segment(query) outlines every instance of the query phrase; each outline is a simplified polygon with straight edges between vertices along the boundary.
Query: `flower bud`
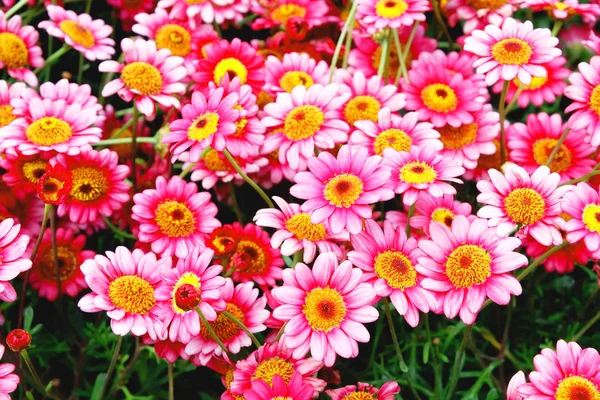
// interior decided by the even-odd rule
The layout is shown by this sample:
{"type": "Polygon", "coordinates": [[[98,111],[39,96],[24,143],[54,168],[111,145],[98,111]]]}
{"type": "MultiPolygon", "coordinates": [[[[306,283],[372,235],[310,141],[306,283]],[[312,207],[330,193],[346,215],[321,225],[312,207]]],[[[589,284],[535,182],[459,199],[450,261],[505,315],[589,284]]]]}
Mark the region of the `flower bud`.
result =
{"type": "Polygon", "coordinates": [[[46,164],[46,171],[39,180],[37,190],[39,198],[45,203],[57,205],[63,202],[66,196],[70,193],[72,186],[72,177],[71,172],[59,164],[53,166],[50,164],[46,164]]]}
{"type": "Polygon", "coordinates": [[[185,283],[179,286],[176,290],[174,295],[175,299],[176,306],[185,311],[189,311],[197,307],[201,300],[201,295],[200,290],[193,285],[185,283]]]}
{"type": "Polygon", "coordinates": [[[20,352],[26,349],[30,346],[31,342],[31,335],[26,331],[22,329],[14,329],[8,334],[6,339],[7,345],[13,352],[20,352]]]}

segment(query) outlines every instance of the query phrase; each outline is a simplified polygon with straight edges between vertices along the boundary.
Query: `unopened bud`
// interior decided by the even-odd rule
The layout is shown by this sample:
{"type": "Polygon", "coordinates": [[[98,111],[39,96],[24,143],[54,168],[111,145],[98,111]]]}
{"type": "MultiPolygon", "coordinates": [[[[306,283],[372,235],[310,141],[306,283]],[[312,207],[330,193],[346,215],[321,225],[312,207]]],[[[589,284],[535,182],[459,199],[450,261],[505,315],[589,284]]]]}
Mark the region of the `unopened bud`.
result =
{"type": "Polygon", "coordinates": [[[7,336],[6,341],[9,348],[14,352],[20,352],[26,349],[30,346],[31,342],[31,335],[26,331],[22,329],[13,329],[7,336]]]}
{"type": "Polygon", "coordinates": [[[175,300],[176,306],[185,311],[189,311],[197,307],[201,300],[201,293],[194,285],[185,283],[179,286],[175,292],[175,300]]]}

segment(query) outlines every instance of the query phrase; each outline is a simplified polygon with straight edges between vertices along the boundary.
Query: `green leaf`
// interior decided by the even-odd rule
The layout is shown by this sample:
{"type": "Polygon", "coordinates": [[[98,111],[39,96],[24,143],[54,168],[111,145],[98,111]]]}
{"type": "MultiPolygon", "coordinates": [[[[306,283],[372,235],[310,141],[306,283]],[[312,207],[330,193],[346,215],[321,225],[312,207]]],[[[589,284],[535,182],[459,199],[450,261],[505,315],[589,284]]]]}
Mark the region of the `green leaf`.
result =
{"type": "Polygon", "coordinates": [[[31,333],[31,328],[34,314],[33,307],[29,306],[25,308],[24,313],[24,322],[23,329],[26,331],[31,333]]]}
{"type": "Polygon", "coordinates": [[[429,358],[429,354],[431,343],[432,342],[427,341],[424,346],[423,351],[423,363],[426,364],[428,363],[429,358]]]}
{"type": "Polygon", "coordinates": [[[101,392],[104,386],[106,379],[106,373],[102,373],[97,375],[92,391],[90,400],[102,400],[100,396],[102,395],[101,392]]]}
{"type": "Polygon", "coordinates": [[[467,393],[464,399],[471,398],[476,399],[478,398],[478,394],[483,386],[490,377],[492,371],[500,365],[503,364],[504,360],[497,360],[493,362],[481,372],[479,377],[475,383],[467,393]]]}
{"type": "Polygon", "coordinates": [[[35,399],[32,393],[28,391],[26,393],[25,391],[25,396],[26,396],[28,400],[35,400],[35,399]]]}

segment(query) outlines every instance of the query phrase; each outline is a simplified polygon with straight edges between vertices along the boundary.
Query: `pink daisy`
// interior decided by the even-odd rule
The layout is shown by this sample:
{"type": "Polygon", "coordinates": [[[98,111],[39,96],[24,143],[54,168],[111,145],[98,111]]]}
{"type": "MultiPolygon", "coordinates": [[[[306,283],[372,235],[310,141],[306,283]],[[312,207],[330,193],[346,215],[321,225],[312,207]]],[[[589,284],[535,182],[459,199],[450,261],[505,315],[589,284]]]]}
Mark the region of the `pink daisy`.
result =
{"type": "Polygon", "coordinates": [[[329,67],[328,63],[322,60],[318,62],[305,53],[299,53],[294,52],[284,54],[282,60],[273,56],[269,56],[265,62],[266,74],[265,90],[272,95],[284,91],[290,93],[295,86],[302,85],[308,88],[314,84],[327,85],[329,82],[329,67]]]}
{"type": "Polygon", "coordinates": [[[281,254],[285,256],[292,256],[299,251],[303,251],[303,262],[308,264],[314,260],[318,249],[320,253],[331,252],[335,253],[338,259],[342,259],[342,252],[339,246],[333,241],[347,239],[347,235],[333,235],[324,223],[312,224],[310,215],[302,212],[299,204],[288,203],[280,197],[274,196],[273,199],[281,210],[273,209],[261,209],[256,212],[254,219],[257,225],[277,229],[271,238],[271,247],[276,248],[281,247],[281,254]]]}
{"type": "Polygon", "coordinates": [[[154,339],[160,334],[161,327],[157,308],[157,302],[154,296],[156,290],[162,283],[161,272],[165,269],[170,269],[172,261],[170,257],[165,257],[158,259],[154,253],[145,253],[137,248],[131,252],[126,247],[120,246],[113,252],[107,251],[106,256],[98,255],[80,265],[86,281],[92,291],[81,298],[77,305],[83,312],[97,312],[106,311],[111,320],[111,327],[114,334],[124,336],[131,332],[134,336],[141,336],[147,334],[154,339]]]}
{"type": "Polygon", "coordinates": [[[356,19],[366,30],[371,35],[386,28],[397,29],[403,26],[411,26],[418,22],[426,21],[425,12],[431,9],[428,1],[424,0],[364,0],[359,3],[356,15],[356,19]]]}
{"type": "Polygon", "coordinates": [[[518,394],[518,388],[522,385],[526,383],[525,375],[521,370],[513,376],[509,382],[506,393],[507,399],[505,400],[521,400],[524,398],[518,394]]]}
{"type": "Polygon", "coordinates": [[[214,252],[209,249],[201,251],[196,247],[189,252],[185,258],[180,258],[174,268],[163,271],[161,276],[164,284],[155,290],[155,299],[161,303],[160,315],[167,331],[169,340],[173,342],[189,343],[192,338],[200,334],[201,322],[199,315],[196,309],[198,306],[209,321],[214,321],[218,318],[216,311],[225,311],[225,304],[221,297],[221,289],[225,284],[225,279],[219,275],[223,269],[220,265],[210,266],[214,252]]]}
{"type": "MultiPolygon", "coordinates": [[[[555,102],[557,97],[563,94],[567,85],[564,80],[569,76],[570,72],[569,68],[564,68],[566,61],[565,57],[560,56],[555,58],[541,66],[547,71],[546,76],[538,77],[536,76],[532,77],[531,83],[526,85],[522,84],[518,77],[513,79],[509,85],[506,97],[506,102],[510,103],[513,99],[519,87],[523,85],[524,87],[516,101],[519,107],[525,108],[530,102],[537,107],[541,106],[545,103],[551,104],[555,102]]],[[[503,81],[498,81],[493,87],[493,93],[499,93],[503,90],[503,81]]]]}
{"type": "Polygon", "coordinates": [[[390,381],[383,384],[380,389],[369,384],[360,382],[356,385],[350,385],[337,389],[326,391],[327,395],[333,400],[359,399],[388,400],[394,400],[400,391],[400,387],[396,381],[390,381]]]}
{"type": "MultiPolygon", "coordinates": [[[[579,241],[574,243],[567,243],[566,247],[563,247],[546,258],[542,263],[547,273],[556,272],[560,274],[572,273],[576,264],[585,265],[590,261],[590,255],[583,241],[579,241]]],[[[535,259],[541,256],[554,246],[544,246],[531,239],[527,238],[523,241],[523,245],[526,246],[526,253],[530,258],[535,259]]]]}
{"type": "Polygon", "coordinates": [[[49,99],[32,98],[21,116],[0,129],[0,149],[11,152],[18,151],[25,155],[31,155],[46,151],[54,151],[71,155],[79,154],[82,148],[100,140],[101,129],[91,126],[97,119],[97,112],[95,108],[84,108],[79,104],[68,105],[65,100],[54,101],[49,99]]]}
{"type": "MultiPolygon", "coordinates": [[[[211,148],[196,164],[192,169],[191,180],[195,182],[201,182],[204,189],[208,190],[214,187],[220,182],[226,183],[231,182],[240,185],[244,183],[243,179],[227,159],[224,154],[211,148]]],[[[263,157],[248,157],[244,158],[236,156],[232,156],[244,173],[251,175],[263,170],[268,165],[268,160],[263,157]]],[[[187,159],[184,157],[190,153],[183,153],[182,158],[187,159]]]]}
{"type": "Polygon", "coordinates": [[[129,0],[107,0],[107,3],[112,7],[117,9],[119,18],[122,22],[125,31],[130,31],[134,22],[134,18],[137,14],[153,10],[156,6],[156,0],[137,0],[133,1],[129,0]]]}
{"type": "MultiPolygon", "coordinates": [[[[164,359],[170,363],[175,363],[179,359],[189,360],[189,356],[184,352],[185,344],[178,342],[173,342],[167,339],[152,339],[147,335],[142,336],[142,343],[148,345],[152,345],[156,354],[160,358],[164,359]]],[[[164,333],[168,334],[167,332],[164,333]]]]}
{"type": "Polygon", "coordinates": [[[410,226],[416,229],[423,230],[426,235],[429,235],[429,228],[432,222],[439,222],[450,228],[454,218],[458,215],[462,215],[471,218],[472,206],[468,203],[463,203],[454,199],[454,195],[446,194],[441,197],[435,197],[427,192],[420,196],[415,204],[415,215],[410,218],[410,226]]]}
{"type": "Polygon", "coordinates": [[[597,190],[591,187],[586,183],[581,182],[565,195],[561,205],[563,211],[572,218],[565,224],[564,229],[567,233],[566,239],[570,243],[576,243],[583,240],[587,249],[592,253],[592,258],[596,259],[600,258],[600,223],[597,216],[600,215],[600,196],[597,190]]]}
{"type": "MultiPolygon", "coordinates": [[[[526,170],[525,171],[531,174],[541,165],[545,165],[556,146],[560,137],[567,128],[567,124],[563,123],[561,115],[557,114],[549,115],[543,112],[538,114],[528,114],[526,124],[514,123],[507,129],[507,145],[510,150],[509,159],[526,170]]],[[[580,177],[591,171],[596,162],[589,158],[596,149],[583,142],[584,131],[570,131],[549,165],[550,171],[560,173],[560,182],[563,183],[571,179],[580,177]]]]}
{"type": "Polygon", "coordinates": [[[489,24],[500,26],[505,19],[511,16],[516,11],[521,0],[495,0],[491,1],[483,0],[448,0],[445,10],[448,15],[448,22],[451,27],[455,27],[460,20],[464,21],[463,30],[465,34],[469,34],[476,29],[480,29],[489,24]]]}
{"type": "Polygon", "coordinates": [[[280,342],[266,344],[252,353],[245,359],[237,362],[233,375],[233,379],[230,385],[231,393],[235,396],[243,395],[252,388],[252,382],[258,379],[262,380],[271,386],[273,385],[274,375],[280,375],[287,385],[295,374],[300,374],[303,383],[312,385],[315,397],[327,386],[325,381],[314,376],[322,366],[321,362],[317,361],[310,357],[299,359],[294,358],[291,350],[288,349],[280,342]]]}
{"type": "Polygon", "coordinates": [[[236,0],[206,0],[199,1],[177,0],[159,0],[157,7],[162,8],[171,8],[171,13],[180,16],[185,16],[192,21],[198,18],[203,22],[209,24],[214,23],[221,25],[227,21],[240,21],[249,10],[248,1],[236,0]]]}
{"type": "MultiPolygon", "coordinates": [[[[226,278],[225,284],[221,289],[222,299],[226,304],[226,311],[235,317],[238,321],[242,322],[251,333],[263,332],[267,327],[262,323],[269,317],[269,311],[265,309],[267,299],[263,296],[259,298],[259,291],[252,282],[241,283],[235,286],[231,278],[226,278]]],[[[232,354],[240,353],[241,348],[250,346],[252,342],[250,338],[237,324],[220,312],[217,312],[217,318],[213,322],[209,322],[215,334],[232,354]]],[[[213,357],[222,355],[223,351],[213,339],[204,325],[202,325],[198,336],[194,337],[185,347],[185,352],[196,359],[202,365],[206,365],[213,357]]]]}
{"type": "Polygon", "coordinates": [[[566,108],[565,112],[575,111],[569,119],[570,127],[575,130],[581,130],[586,129],[587,133],[586,142],[590,142],[591,146],[596,147],[600,145],[600,56],[593,56],[589,64],[584,62],[578,64],[579,72],[572,73],[569,78],[571,85],[564,90],[565,96],[573,100],[573,103],[566,108]]]}
{"type": "Polygon", "coordinates": [[[543,77],[547,75],[547,71],[542,65],[561,55],[561,50],[557,47],[558,39],[552,36],[550,30],[545,28],[534,29],[531,21],[520,22],[507,17],[500,28],[494,25],[487,25],[484,30],[475,30],[465,41],[464,49],[477,55],[479,59],[475,61],[474,65],[477,69],[477,73],[486,74],[486,83],[491,86],[501,79],[507,81],[517,78],[524,84],[530,84],[533,77],[543,77]]]}
{"type": "Polygon", "coordinates": [[[350,237],[354,250],[350,251],[347,256],[350,262],[363,270],[363,280],[373,285],[378,298],[385,298],[389,296],[392,303],[400,315],[402,315],[411,327],[416,327],[419,322],[419,311],[426,313],[437,306],[436,300],[432,293],[421,286],[422,277],[415,268],[419,256],[423,255],[417,246],[417,240],[407,237],[404,229],[395,229],[390,222],[385,222],[383,231],[375,220],[366,220],[365,225],[365,231],[350,237]]]}
{"type": "Polygon", "coordinates": [[[87,13],[78,15],[74,11],[68,10],[56,5],[48,5],[46,8],[50,19],[39,23],[38,27],[47,31],[49,35],[62,39],[65,43],[81,53],[90,61],[101,60],[109,60],[115,53],[115,42],[110,37],[113,31],[112,27],[108,25],[101,19],[92,20],[92,17],[87,13]]]}
{"type": "Polygon", "coordinates": [[[566,20],[577,16],[581,16],[584,23],[593,26],[596,22],[598,16],[600,16],[600,4],[581,4],[576,0],[562,0],[558,1],[548,0],[526,0],[521,4],[521,8],[528,8],[534,11],[547,11],[554,19],[561,20],[566,20]]]}
{"type": "Polygon", "coordinates": [[[278,150],[280,162],[287,162],[292,169],[297,169],[302,159],[307,159],[315,155],[315,147],[320,150],[332,149],[336,144],[345,143],[348,136],[349,126],[341,120],[338,114],[338,109],[350,98],[350,93],[340,93],[338,84],[332,84],[325,86],[314,84],[308,88],[301,86],[295,87],[291,93],[282,92],[277,95],[276,103],[267,104],[264,110],[266,116],[260,121],[268,128],[273,128],[275,133],[266,137],[263,147],[263,151],[268,152],[278,150]]]}
{"type": "Polygon", "coordinates": [[[456,189],[446,182],[463,183],[457,177],[463,174],[465,170],[453,161],[442,156],[432,147],[421,148],[413,146],[408,152],[404,151],[400,152],[390,148],[383,150],[383,164],[392,170],[390,181],[395,193],[402,194],[403,203],[408,206],[413,205],[421,194],[426,192],[436,197],[440,197],[446,194],[456,195],[456,189]]]}
{"type": "Polygon", "coordinates": [[[267,2],[253,1],[251,4],[252,11],[260,16],[252,23],[252,29],[255,30],[267,29],[286,25],[291,18],[300,18],[307,23],[308,30],[315,27],[324,25],[329,22],[334,22],[339,19],[330,15],[331,8],[325,0],[282,0],[275,2],[267,2]]]}
{"type": "Polygon", "coordinates": [[[441,69],[436,65],[431,64],[418,69],[411,69],[408,74],[410,82],[402,81],[402,89],[406,97],[406,109],[418,112],[422,121],[431,121],[436,128],[448,124],[454,127],[458,127],[462,124],[469,124],[474,121],[473,112],[480,110],[485,100],[478,86],[474,82],[474,77],[464,79],[460,73],[453,74],[450,70],[441,69]]]}
{"type": "Polygon", "coordinates": [[[31,268],[32,264],[31,260],[24,256],[30,239],[28,235],[21,233],[21,226],[14,218],[8,218],[0,222],[0,259],[3,261],[0,265],[0,300],[7,302],[12,302],[16,300],[17,296],[15,290],[9,281],[17,277],[21,272],[25,272],[31,268]]]}
{"type": "MultiPolygon", "coordinates": [[[[11,398],[8,394],[13,392],[17,389],[20,379],[17,374],[13,373],[15,369],[15,365],[9,363],[0,364],[0,397],[4,400],[10,400],[11,398]]],[[[5,348],[4,346],[0,345],[0,358],[2,358],[4,354],[5,348]]]]}
{"type": "Polygon", "coordinates": [[[14,108],[11,104],[12,99],[17,99],[26,87],[24,83],[20,83],[8,84],[5,80],[0,80],[0,128],[1,128],[9,124],[13,121],[19,117],[14,112],[14,108]]]}
{"type": "Polygon", "coordinates": [[[284,399],[289,400],[309,400],[313,395],[313,387],[309,384],[303,382],[301,374],[297,372],[291,376],[289,383],[286,383],[285,379],[278,374],[273,376],[272,384],[270,384],[261,379],[257,379],[252,382],[251,389],[244,393],[244,398],[247,400],[284,399]]]}
{"type": "Polygon", "coordinates": [[[124,101],[129,102],[133,100],[137,109],[149,119],[154,119],[155,109],[154,101],[165,107],[180,108],[180,102],[173,95],[185,93],[186,87],[181,81],[185,78],[187,73],[181,57],[172,56],[168,49],[157,50],[156,42],[139,39],[134,40],[127,38],[121,41],[121,46],[124,56],[124,62],[112,61],[104,61],[99,66],[100,72],[120,73],[120,77],[106,84],[102,91],[102,96],[107,97],[117,93],[124,101]]]}
{"type": "Polygon", "coordinates": [[[358,234],[362,229],[362,219],[372,217],[371,204],[392,199],[393,191],[387,187],[391,173],[390,169],[382,164],[382,158],[378,156],[369,156],[367,149],[361,149],[354,152],[346,145],[339,150],[337,158],[327,152],[321,152],[318,157],[313,157],[308,160],[308,166],[310,171],[298,173],[295,178],[296,184],[290,188],[290,193],[297,198],[308,200],[301,205],[302,212],[310,214],[312,223],[317,224],[325,221],[333,234],[340,234],[345,227],[351,234],[358,234]]]}
{"type": "Polygon", "coordinates": [[[599,36],[595,34],[593,30],[590,30],[589,35],[589,39],[581,42],[583,43],[583,44],[593,50],[596,54],[600,54],[600,38],[599,36]]]}
{"type": "Polygon", "coordinates": [[[461,320],[466,324],[473,324],[486,298],[500,305],[508,304],[512,295],[520,295],[522,291],[520,283],[510,272],[528,264],[526,256],[513,251],[520,246],[521,241],[513,237],[499,237],[493,228],[489,228],[486,220],[478,218],[471,222],[464,216],[460,215],[455,217],[450,230],[442,223],[433,223],[430,227],[431,240],[421,240],[418,247],[426,254],[418,259],[417,271],[426,277],[421,281],[423,287],[436,293],[439,309],[447,318],[453,318],[460,314],[461,320]]]}
{"type": "MultiPolygon", "coordinates": [[[[93,259],[96,254],[93,250],[84,250],[87,237],[71,228],[59,227],[56,231],[56,241],[61,287],[61,294],[66,294],[71,297],[75,297],[84,289],[88,287],[80,268],[81,264],[86,260],[93,259]]],[[[55,269],[50,227],[44,233],[41,244],[34,260],[30,276],[32,287],[37,290],[40,296],[51,301],[56,300],[59,294],[55,269]]]]}
{"type": "Polygon", "coordinates": [[[129,167],[118,164],[118,154],[105,148],[99,151],[88,149],[73,157],[59,154],[53,163],[59,164],[71,172],[72,176],[72,188],[64,203],[60,204],[57,211],[60,217],[67,215],[72,222],[79,224],[93,223],[99,216],[109,217],[131,199],[129,193],[130,187],[124,180],[129,174],[129,167]]]}
{"type": "Polygon", "coordinates": [[[558,399],[595,399],[600,397],[600,356],[597,350],[593,348],[582,349],[580,345],[574,342],[567,343],[563,340],[559,340],[556,347],[556,351],[546,348],[533,358],[535,370],[529,374],[529,383],[523,383],[517,388],[518,393],[524,400],[533,399],[545,400],[558,399]]]}
{"type": "Polygon", "coordinates": [[[407,152],[415,146],[420,147],[431,147],[437,150],[442,150],[442,144],[439,140],[439,133],[433,129],[433,124],[426,122],[419,122],[419,114],[415,112],[411,112],[401,116],[396,113],[392,113],[393,110],[386,107],[379,111],[375,122],[370,120],[362,120],[356,121],[354,125],[357,129],[351,133],[348,142],[353,151],[362,148],[366,148],[370,155],[377,155],[381,156],[386,148],[391,148],[400,152],[407,152]]]}
{"type": "Polygon", "coordinates": [[[173,176],[168,181],[162,175],[156,179],[156,189],[148,189],[133,196],[134,205],[132,209],[132,218],[140,223],[139,240],[144,243],[150,243],[153,252],[167,256],[175,255],[180,258],[185,257],[195,246],[202,245],[206,235],[222,224],[215,217],[218,211],[216,206],[211,201],[211,195],[207,192],[199,192],[196,184],[186,182],[178,176],[173,176]]]}
{"type": "Polygon", "coordinates": [[[556,173],[551,173],[549,167],[541,166],[530,175],[521,167],[512,163],[504,166],[504,174],[494,169],[489,170],[490,181],[479,181],[476,188],[481,192],[477,197],[477,201],[486,205],[477,212],[478,217],[488,219],[489,227],[497,227],[498,236],[506,236],[514,229],[519,228],[517,235],[523,237],[529,234],[541,244],[548,246],[561,244],[563,240],[557,226],[561,228],[564,222],[561,216],[560,200],[569,188],[564,186],[558,187],[560,175],[556,173]]]}
{"type": "Polygon", "coordinates": [[[372,305],[376,300],[376,293],[371,284],[362,281],[362,270],[353,267],[348,260],[339,264],[333,253],[325,253],[318,256],[311,270],[300,262],[292,269],[286,269],[283,274],[283,285],[273,289],[272,294],[282,304],[273,311],[273,316],[282,321],[287,322],[282,340],[287,347],[293,350],[293,357],[300,358],[310,351],[313,358],[323,362],[325,366],[333,366],[337,355],[345,358],[355,358],[358,354],[358,342],[367,343],[371,337],[363,324],[377,320],[378,312],[372,305]]]}
{"type": "Polygon", "coordinates": [[[12,188],[17,198],[23,198],[32,193],[37,193],[38,182],[42,175],[46,172],[45,169],[52,154],[51,152],[40,153],[26,157],[18,152],[13,153],[6,153],[3,159],[0,159],[0,166],[7,171],[2,175],[2,179],[8,186],[12,188]]]}
{"type": "Polygon", "coordinates": [[[16,15],[7,20],[4,15],[4,12],[0,11],[0,69],[6,68],[10,77],[24,82],[33,87],[37,86],[38,80],[36,76],[29,68],[39,68],[44,65],[44,61],[41,48],[37,44],[40,36],[33,26],[22,26],[22,20],[20,16],[16,15]]]}
{"type": "Polygon", "coordinates": [[[189,149],[189,162],[199,162],[202,151],[210,146],[217,151],[222,151],[226,145],[225,136],[234,134],[237,130],[236,122],[240,117],[240,111],[234,107],[240,96],[235,91],[224,96],[224,88],[218,88],[207,98],[200,92],[194,92],[190,103],[183,107],[182,118],[174,121],[170,124],[170,132],[163,137],[162,142],[167,144],[172,143],[170,150],[173,154],[171,161],[175,162],[183,153],[189,149]]]}
{"type": "Polygon", "coordinates": [[[352,127],[357,121],[366,120],[374,122],[378,122],[378,115],[381,109],[388,108],[393,112],[397,111],[405,107],[404,95],[398,92],[397,86],[390,84],[386,86],[380,76],[372,76],[368,80],[361,71],[354,71],[350,72],[343,69],[337,69],[334,77],[336,81],[343,84],[340,89],[340,92],[350,91],[351,96],[347,103],[343,106],[343,112],[344,120],[352,127]]]}

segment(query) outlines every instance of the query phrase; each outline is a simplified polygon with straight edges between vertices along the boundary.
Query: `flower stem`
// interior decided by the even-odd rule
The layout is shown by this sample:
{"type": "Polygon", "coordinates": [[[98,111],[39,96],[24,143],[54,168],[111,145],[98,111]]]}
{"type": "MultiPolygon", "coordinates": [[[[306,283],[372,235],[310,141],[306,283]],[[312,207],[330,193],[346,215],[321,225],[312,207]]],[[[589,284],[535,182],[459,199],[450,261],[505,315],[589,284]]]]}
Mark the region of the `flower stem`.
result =
{"type": "Polygon", "coordinates": [[[531,273],[538,266],[554,253],[562,249],[568,245],[568,242],[564,241],[561,245],[554,246],[548,250],[535,260],[527,267],[523,270],[517,276],[517,280],[521,281],[531,273]]]}
{"type": "Polygon", "coordinates": [[[132,132],[131,143],[131,158],[132,162],[131,173],[131,179],[133,190],[134,196],[137,192],[137,165],[136,161],[137,151],[137,131],[138,123],[139,111],[134,103],[133,115],[132,116],[133,123],[131,131],[132,132]]]}
{"type": "Polygon", "coordinates": [[[250,178],[248,176],[240,167],[231,154],[225,147],[223,153],[229,162],[239,175],[260,195],[270,208],[276,208],[271,200],[258,184],[257,184],[250,178]]]}
{"type": "Polygon", "coordinates": [[[79,56],[78,72],[77,77],[77,83],[80,84],[81,84],[83,76],[84,58],[83,53],[80,53],[79,56]]]}
{"type": "Polygon", "coordinates": [[[432,6],[434,13],[436,19],[448,41],[449,48],[452,49],[453,45],[453,41],[451,36],[445,23],[439,7],[439,3],[438,0],[431,0],[432,6]]]}
{"type": "Polygon", "coordinates": [[[500,97],[499,107],[500,129],[500,165],[502,166],[506,161],[506,144],[505,129],[506,105],[505,103],[509,85],[511,81],[504,81],[503,88],[500,97]]]}
{"type": "Polygon", "coordinates": [[[26,349],[24,349],[20,353],[29,372],[32,378],[35,385],[39,391],[47,397],[54,399],[60,400],[60,396],[59,398],[46,389],[45,385],[42,382],[33,365],[31,358],[30,358],[26,349]]]}
{"type": "Polygon", "coordinates": [[[426,332],[427,341],[429,342],[431,350],[434,373],[435,387],[435,391],[434,391],[436,399],[443,399],[442,367],[438,354],[438,350],[437,345],[434,344],[432,338],[429,321],[429,314],[427,313],[424,315],[426,332]]]}
{"type": "Polygon", "coordinates": [[[173,367],[173,363],[168,362],[168,398],[169,400],[173,400],[175,399],[174,392],[174,386],[173,367]]]}
{"type": "MultiPolygon", "coordinates": [[[[399,53],[400,65],[406,83],[409,83],[407,68],[406,66],[410,52],[411,47],[419,25],[418,21],[414,24],[409,36],[408,40],[405,46],[404,51],[401,56],[401,58],[399,53]]],[[[400,34],[398,33],[397,37],[400,34]]],[[[398,39],[399,41],[399,36],[398,39]]]]}
{"type": "Polygon", "coordinates": [[[249,330],[245,325],[234,316],[230,313],[226,311],[223,311],[222,314],[233,322],[241,328],[251,339],[254,345],[258,348],[262,346],[260,342],[249,330]]]}
{"type": "Polygon", "coordinates": [[[294,254],[291,267],[294,268],[297,264],[303,260],[303,251],[302,249],[300,250],[294,254]]]}
{"type": "Polygon", "coordinates": [[[568,134],[571,128],[567,127],[563,132],[556,144],[554,148],[549,156],[547,161],[544,166],[550,167],[551,164],[556,155],[560,149],[568,134]]]}
{"type": "Polygon", "coordinates": [[[381,55],[378,68],[378,76],[383,78],[384,73],[387,69],[388,60],[390,48],[390,42],[389,33],[386,33],[383,37],[381,45],[381,55]]]}
{"type": "Polygon", "coordinates": [[[577,183],[586,181],[590,178],[597,175],[600,175],[600,170],[599,172],[596,168],[587,174],[578,178],[575,178],[564,183],[558,186],[572,185],[577,183]]]}
{"type": "MultiPolygon", "coordinates": [[[[113,138],[102,140],[91,145],[93,146],[109,146],[114,145],[129,144],[134,142],[134,140],[131,136],[130,138],[113,138]]],[[[156,144],[156,137],[139,137],[141,138],[136,138],[135,143],[147,143],[156,144]]],[[[119,135],[118,132],[115,136],[119,135]]]]}
{"type": "Polygon", "coordinates": [[[512,109],[516,103],[520,95],[525,88],[525,85],[521,84],[517,89],[511,100],[507,106],[506,107],[505,113],[508,114],[512,109]]]}
{"type": "Polygon", "coordinates": [[[222,350],[223,352],[229,356],[231,356],[230,352],[228,350],[224,344],[218,336],[217,336],[212,327],[199,307],[196,307],[196,310],[200,317],[202,322],[207,329],[209,334],[211,337],[217,344],[222,350]]]}
{"type": "Polygon", "coordinates": [[[110,222],[109,217],[105,217],[103,218],[108,228],[120,237],[128,239],[137,240],[137,237],[119,228],[110,222]]]}
{"type": "Polygon", "coordinates": [[[55,52],[45,61],[44,66],[40,67],[33,71],[35,73],[34,74],[38,75],[41,71],[48,67],[52,65],[62,57],[71,47],[65,44],[60,49],[55,52]]]}
{"type": "Polygon", "coordinates": [[[456,354],[455,360],[451,374],[450,379],[448,386],[448,390],[446,394],[446,399],[451,400],[455,391],[463,365],[465,356],[465,352],[474,324],[470,325],[467,325],[465,331],[460,347],[456,354]]]}
{"type": "Polygon", "coordinates": [[[390,309],[389,302],[387,297],[383,299],[385,312],[389,328],[393,343],[394,348],[399,361],[399,367],[405,376],[407,380],[408,385],[415,398],[419,400],[422,399],[412,384],[412,380],[408,372],[409,370],[404,360],[397,336],[390,309]]]}
{"type": "Polygon", "coordinates": [[[113,353],[109,367],[106,373],[105,379],[102,388],[98,397],[100,399],[104,398],[104,394],[108,388],[110,384],[110,379],[115,368],[118,357],[119,357],[120,351],[124,336],[118,336],[118,338],[114,348],[113,353]]]}
{"type": "Polygon", "coordinates": [[[408,77],[406,67],[403,63],[402,54],[403,54],[399,37],[399,31],[395,29],[395,33],[393,35],[396,51],[398,55],[399,64],[394,83],[396,85],[398,85],[401,75],[408,83],[408,77]]]}
{"type": "MultiPolygon", "coordinates": [[[[331,64],[330,66],[329,83],[332,83],[333,77],[339,57],[344,40],[349,31],[350,27],[354,25],[354,19],[358,6],[359,0],[354,0],[351,8],[341,32],[333,55],[331,64]]],[[[349,49],[345,49],[345,53],[349,51],[349,49]]]]}
{"type": "Polygon", "coordinates": [[[17,13],[20,9],[28,3],[28,0],[21,0],[17,3],[5,13],[5,19],[7,20],[12,16],[17,13]]]}
{"type": "Polygon", "coordinates": [[[411,234],[411,227],[409,222],[412,217],[413,216],[415,211],[416,203],[415,203],[409,207],[407,216],[406,231],[407,238],[409,238],[411,234]]]}
{"type": "Polygon", "coordinates": [[[587,324],[573,336],[571,340],[576,342],[582,335],[586,333],[599,319],[600,321],[600,310],[593,318],[589,320],[587,324]]]}
{"type": "Polygon", "coordinates": [[[562,26],[563,22],[560,20],[556,20],[553,27],[552,32],[552,36],[556,37],[558,34],[562,26]]]}
{"type": "Polygon", "coordinates": [[[237,219],[240,224],[243,224],[243,215],[241,211],[238,203],[236,194],[235,189],[235,185],[231,182],[229,182],[229,186],[231,197],[232,203],[232,207],[236,216],[237,219]]]}
{"type": "Polygon", "coordinates": [[[91,9],[91,5],[92,1],[90,0],[86,0],[86,4],[85,11],[86,14],[89,14],[91,9]]]}
{"type": "Polygon", "coordinates": [[[287,322],[283,324],[280,329],[276,336],[274,341],[275,343],[279,342],[280,339],[283,334],[284,334],[286,325],[287,325],[287,322]]]}
{"type": "Polygon", "coordinates": [[[57,300],[60,300],[62,293],[60,273],[60,269],[58,255],[58,250],[56,240],[56,206],[51,206],[50,216],[51,236],[51,240],[53,263],[56,280],[57,290],[58,294],[57,296],[57,300]]]}

